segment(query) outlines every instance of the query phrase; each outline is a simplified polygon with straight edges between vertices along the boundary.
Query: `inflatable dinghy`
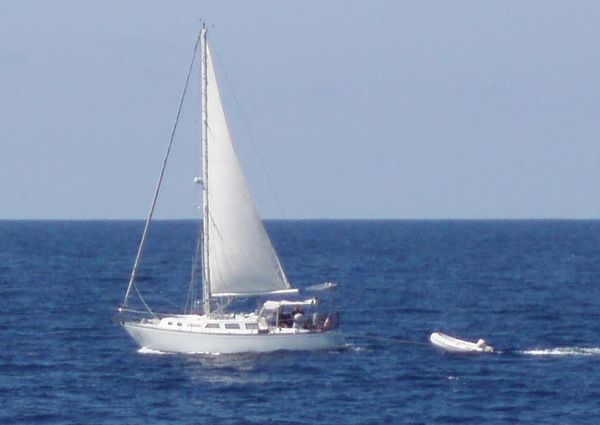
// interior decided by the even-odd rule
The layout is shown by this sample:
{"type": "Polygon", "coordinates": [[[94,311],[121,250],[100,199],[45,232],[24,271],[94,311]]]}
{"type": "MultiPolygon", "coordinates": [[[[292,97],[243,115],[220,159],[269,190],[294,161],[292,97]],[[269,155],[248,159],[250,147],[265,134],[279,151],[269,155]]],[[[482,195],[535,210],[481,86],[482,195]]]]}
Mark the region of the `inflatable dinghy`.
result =
{"type": "Polygon", "coordinates": [[[494,348],[486,344],[486,343],[483,339],[479,339],[476,343],[455,338],[444,334],[440,332],[435,332],[430,335],[431,343],[445,351],[457,353],[490,353],[494,352],[494,348]]]}

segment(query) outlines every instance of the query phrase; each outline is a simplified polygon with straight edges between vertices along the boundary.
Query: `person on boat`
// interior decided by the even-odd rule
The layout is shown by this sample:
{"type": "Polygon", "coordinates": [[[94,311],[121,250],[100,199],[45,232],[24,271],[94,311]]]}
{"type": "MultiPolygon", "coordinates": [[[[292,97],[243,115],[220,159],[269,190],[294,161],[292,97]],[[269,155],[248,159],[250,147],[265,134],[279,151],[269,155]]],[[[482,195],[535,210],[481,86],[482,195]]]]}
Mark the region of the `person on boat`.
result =
{"type": "Polygon", "coordinates": [[[300,329],[304,328],[305,320],[304,315],[303,313],[298,311],[293,314],[293,323],[292,327],[295,329],[300,329]]]}
{"type": "Polygon", "coordinates": [[[314,312],[312,315],[312,320],[310,324],[310,328],[317,330],[322,330],[322,325],[321,316],[319,312],[314,312]]]}
{"type": "Polygon", "coordinates": [[[279,312],[279,326],[284,328],[288,328],[292,327],[293,322],[293,318],[292,314],[284,312],[284,307],[281,307],[281,309],[279,312]]]}

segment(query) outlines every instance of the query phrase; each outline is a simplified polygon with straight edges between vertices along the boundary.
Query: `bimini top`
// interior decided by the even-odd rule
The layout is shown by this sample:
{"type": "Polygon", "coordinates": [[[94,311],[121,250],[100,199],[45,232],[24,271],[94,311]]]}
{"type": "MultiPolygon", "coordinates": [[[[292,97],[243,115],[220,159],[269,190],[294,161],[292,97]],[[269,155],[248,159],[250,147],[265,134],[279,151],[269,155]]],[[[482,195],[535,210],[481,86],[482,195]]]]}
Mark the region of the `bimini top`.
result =
{"type": "Polygon", "coordinates": [[[318,301],[315,297],[310,299],[295,301],[282,300],[280,301],[266,301],[263,306],[263,310],[276,310],[284,306],[308,306],[318,304],[318,301]]]}

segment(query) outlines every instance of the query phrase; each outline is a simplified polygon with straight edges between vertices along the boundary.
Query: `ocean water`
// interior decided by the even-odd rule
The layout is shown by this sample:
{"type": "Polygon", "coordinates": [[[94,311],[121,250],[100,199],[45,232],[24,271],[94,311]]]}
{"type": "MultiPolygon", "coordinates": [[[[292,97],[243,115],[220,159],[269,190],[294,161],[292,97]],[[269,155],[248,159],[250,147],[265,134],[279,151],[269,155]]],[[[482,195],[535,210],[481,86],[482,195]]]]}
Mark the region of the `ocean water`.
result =
{"type": "MultiPolygon", "coordinates": [[[[349,346],[344,350],[329,352],[281,352],[258,355],[172,355],[140,349],[111,319],[124,294],[143,224],[135,221],[79,222],[45,221],[26,222],[0,221],[0,423],[180,424],[185,423],[250,424],[375,423],[422,424],[600,424],[600,221],[275,221],[266,223],[290,280],[300,286],[326,281],[340,282],[337,300],[349,346]],[[483,337],[503,353],[477,356],[443,354],[427,343],[430,332],[438,330],[473,340],[483,337]]],[[[188,221],[156,222],[140,276],[140,290],[153,301],[175,309],[185,301],[197,224],[188,221]]]]}

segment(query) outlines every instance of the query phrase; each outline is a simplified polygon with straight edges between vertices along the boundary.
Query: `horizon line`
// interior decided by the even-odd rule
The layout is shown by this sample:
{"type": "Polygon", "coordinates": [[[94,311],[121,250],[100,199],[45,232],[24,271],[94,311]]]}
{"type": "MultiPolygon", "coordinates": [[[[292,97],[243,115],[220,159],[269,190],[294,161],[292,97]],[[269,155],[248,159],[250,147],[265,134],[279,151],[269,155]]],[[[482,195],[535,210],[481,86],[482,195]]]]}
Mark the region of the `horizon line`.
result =
{"type": "MultiPolygon", "coordinates": [[[[268,218],[263,218],[262,221],[599,221],[600,217],[500,217],[387,217],[356,217],[352,218],[338,217],[332,218],[324,217],[290,218],[270,217],[268,218]]],[[[147,218],[0,218],[0,222],[19,221],[37,222],[52,221],[61,222],[106,221],[139,221],[144,222],[147,218]]],[[[156,218],[152,221],[164,222],[173,221],[201,221],[201,219],[195,218],[156,218]]]]}

